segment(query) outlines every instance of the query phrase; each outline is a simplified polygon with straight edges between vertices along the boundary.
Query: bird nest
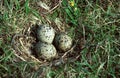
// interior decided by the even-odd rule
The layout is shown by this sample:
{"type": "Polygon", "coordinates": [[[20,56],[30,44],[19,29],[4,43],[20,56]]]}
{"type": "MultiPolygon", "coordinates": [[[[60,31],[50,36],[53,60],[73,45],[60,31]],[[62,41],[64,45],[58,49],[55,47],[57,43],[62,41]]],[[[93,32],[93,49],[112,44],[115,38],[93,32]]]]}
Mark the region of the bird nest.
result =
{"type": "Polygon", "coordinates": [[[37,55],[34,49],[35,44],[39,41],[37,40],[36,35],[36,31],[38,27],[38,25],[32,25],[30,26],[25,28],[19,33],[17,33],[13,36],[12,41],[12,45],[14,49],[14,53],[17,58],[19,58],[19,60],[30,62],[32,62],[36,63],[37,66],[35,68],[37,67],[38,68],[41,66],[58,66],[66,63],[67,62],[73,62],[77,60],[80,56],[79,52],[77,52],[75,51],[77,44],[78,40],[75,42],[74,40],[73,46],[69,50],[65,52],[60,52],[62,51],[57,50],[58,55],[53,59],[50,60],[38,59],[37,55]]]}

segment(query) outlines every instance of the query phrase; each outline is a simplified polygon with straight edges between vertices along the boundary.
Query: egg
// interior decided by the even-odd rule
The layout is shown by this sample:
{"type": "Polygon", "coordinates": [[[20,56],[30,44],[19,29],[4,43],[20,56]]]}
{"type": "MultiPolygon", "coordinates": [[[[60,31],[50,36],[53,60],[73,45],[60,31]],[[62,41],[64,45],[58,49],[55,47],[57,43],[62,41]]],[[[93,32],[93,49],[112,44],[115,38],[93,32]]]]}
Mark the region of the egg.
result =
{"type": "Polygon", "coordinates": [[[63,33],[59,33],[61,34],[57,34],[55,37],[55,41],[53,42],[55,42],[55,46],[60,50],[65,52],[66,51],[70,49],[72,45],[72,41],[71,36],[70,38],[67,34],[63,33]]]}
{"type": "Polygon", "coordinates": [[[42,42],[38,42],[35,47],[35,50],[38,55],[38,58],[41,57],[44,59],[48,59],[48,60],[55,57],[57,53],[56,49],[53,44],[46,43],[42,42]]]}
{"type": "Polygon", "coordinates": [[[37,30],[37,36],[38,40],[44,42],[48,43],[52,43],[54,39],[55,35],[55,31],[52,26],[46,25],[39,25],[38,29],[37,30]]]}

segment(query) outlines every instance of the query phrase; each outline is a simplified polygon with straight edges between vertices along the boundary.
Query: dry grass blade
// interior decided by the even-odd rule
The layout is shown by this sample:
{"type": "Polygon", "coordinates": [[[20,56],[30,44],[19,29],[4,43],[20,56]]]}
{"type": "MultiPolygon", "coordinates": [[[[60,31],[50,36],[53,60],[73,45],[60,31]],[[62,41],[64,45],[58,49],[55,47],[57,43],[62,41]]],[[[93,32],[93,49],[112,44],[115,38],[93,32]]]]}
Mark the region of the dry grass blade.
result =
{"type": "Polygon", "coordinates": [[[50,8],[47,4],[42,2],[43,1],[40,1],[36,4],[39,6],[47,10],[51,9],[50,8]]]}
{"type": "Polygon", "coordinates": [[[52,12],[53,11],[59,6],[60,6],[62,1],[60,0],[58,4],[47,12],[43,12],[43,14],[47,14],[52,12]]]}

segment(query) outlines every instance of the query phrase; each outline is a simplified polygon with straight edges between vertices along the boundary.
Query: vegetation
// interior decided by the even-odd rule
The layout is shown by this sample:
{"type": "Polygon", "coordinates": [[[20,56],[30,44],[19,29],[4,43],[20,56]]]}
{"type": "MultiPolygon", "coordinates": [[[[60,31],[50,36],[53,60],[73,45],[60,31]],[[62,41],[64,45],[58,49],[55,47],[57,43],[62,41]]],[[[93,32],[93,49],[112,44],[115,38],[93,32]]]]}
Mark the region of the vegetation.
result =
{"type": "Polygon", "coordinates": [[[35,78],[68,78],[119,78],[120,76],[120,4],[119,6],[120,2],[119,0],[68,0],[43,0],[43,2],[42,2],[38,0],[0,0],[0,78],[12,78],[10,77],[19,78],[30,78],[28,77],[35,78]],[[68,34],[72,37],[74,41],[78,40],[75,49],[76,54],[73,51],[73,56],[75,56],[79,53],[79,57],[73,62],[67,62],[58,66],[42,66],[35,70],[34,67],[36,63],[29,61],[19,60],[15,55],[16,50],[14,50],[12,44],[11,46],[11,42],[13,38],[16,33],[20,33],[25,29],[30,27],[30,26],[35,24],[36,23],[49,24],[60,31],[66,31],[70,32],[68,34]]]}

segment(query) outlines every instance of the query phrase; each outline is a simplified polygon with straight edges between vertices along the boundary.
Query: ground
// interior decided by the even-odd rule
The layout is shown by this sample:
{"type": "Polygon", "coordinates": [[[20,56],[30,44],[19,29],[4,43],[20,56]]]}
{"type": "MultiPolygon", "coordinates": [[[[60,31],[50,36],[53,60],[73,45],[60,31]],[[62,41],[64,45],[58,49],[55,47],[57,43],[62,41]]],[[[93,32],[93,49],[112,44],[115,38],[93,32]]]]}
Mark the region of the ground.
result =
{"type": "Polygon", "coordinates": [[[37,0],[0,0],[0,78],[36,78],[119,78],[120,76],[120,4],[119,6],[120,2],[119,0],[41,0],[43,1],[37,0]],[[73,39],[74,44],[71,50],[60,56],[59,59],[47,61],[39,60],[37,58],[26,53],[23,53],[29,51],[29,49],[24,48],[26,47],[30,47],[31,45],[25,43],[36,43],[33,41],[35,41],[33,37],[35,35],[33,32],[31,37],[32,26],[34,32],[34,26],[38,25],[39,24],[48,24],[52,26],[56,31],[57,32],[67,32],[69,36],[73,39]],[[61,59],[64,55],[65,57],[62,61],[62,63],[60,63],[61,59]],[[25,47],[23,46],[26,45],[25,47]]]}

